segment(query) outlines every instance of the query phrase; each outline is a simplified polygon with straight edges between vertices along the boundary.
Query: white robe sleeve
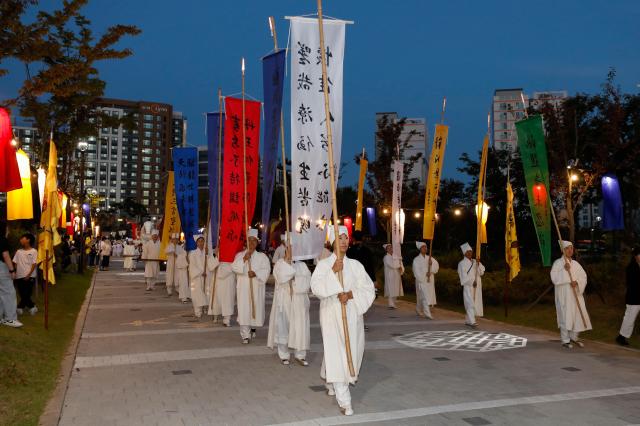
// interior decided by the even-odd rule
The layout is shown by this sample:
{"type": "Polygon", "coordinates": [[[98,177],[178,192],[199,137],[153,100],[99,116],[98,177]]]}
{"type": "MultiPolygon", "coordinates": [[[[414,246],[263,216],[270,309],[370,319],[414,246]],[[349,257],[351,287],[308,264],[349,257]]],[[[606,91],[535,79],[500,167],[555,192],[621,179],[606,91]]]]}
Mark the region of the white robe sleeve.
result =
{"type": "Polygon", "coordinates": [[[420,259],[420,255],[418,255],[415,259],[414,257],[413,266],[413,273],[416,280],[416,281],[420,282],[424,282],[426,279],[426,272],[424,269],[424,262],[420,261],[423,259],[420,259]]]}
{"type": "Polygon", "coordinates": [[[580,294],[584,293],[587,283],[587,277],[586,273],[581,265],[576,261],[572,261],[572,272],[573,278],[578,284],[580,290],[580,294]]]}
{"type": "Polygon", "coordinates": [[[176,252],[174,244],[171,243],[166,246],[165,251],[166,254],[171,254],[176,252]]]}
{"type": "Polygon", "coordinates": [[[371,306],[375,298],[375,289],[372,281],[366,272],[362,264],[356,261],[352,262],[350,261],[355,282],[352,283],[351,290],[354,298],[350,301],[356,309],[358,315],[363,315],[371,306]]]}
{"type": "Polygon", "coordinates": [[[478,262],[479,266],[478,273],[479,276],[483,276],[485,271],[485,269],[484,265],[480,262],[478,262]]]}
{"type": "Polygon", "coordinates": [[[190,251],[188,255],[189,263],[189,278],[194,279],[197,277],[202,275],[203,271],[203,266],[200,261],[197,251],[199,249],[195,249],[197,250],[190,251]]]}
{"type": "Polygon", "coordinates": [[[388,254],[384,256],[383,261],[384,266],[391,269],[398,269],[397,262],[388,254]]]}
{"type": "MultiPolygon", "coordinates": [[[[439,264],[436,259],[432,258],[431,257],[432,262],[431,269],[431,273],[434,274],[438,273],[439,269],[439,264]]],[[[483,268],[482,270],[484,271],[483,268]]]]}
{"type": "Polygon", "coordinates": [[[207,259],[207,267],[208,271],[213,271],[218,267],[219,263],[219,262],[217,257],[212,255],[210,253],[207,259]]]}
{"type": "Polygon", "coordinates": [[[242,251],[237,254],[236,255],[232,264],[232,271],[237,274],[241,275],[246,273],[245,269],[245,265],[246,263],[243,258],[246,251],[242,251]]]}
{"type": "Polygon", "coordinates": [[[475,272],[473,266],[472,268],[473,262],[470,266],[469,263],[473,261],[465,262],[465,259],[464,259],[459,262],[458,267],[458,273],[461,285],[464,286],[468,286],[473,285],[475,278],[474,274],[475,272]]]}
{"type": "Polygon", "coordinates": [[[562,285],[570,283],[569,277],[564,268],[565,263],[563,258],[555,260],[553,264],[550,273],[551,280],[554,285],[562,285]]]}
{"type": "Polygon", "coordinates": [[[257,279],[264,283],[267,281],[271,272],[271,267],[270,262],[268,258],[265,254],[259,252],[255,252],[256,256],[252,256],[252,269],[255,274],[257,279]]]}
{"type": "Polygon", "coordinates": [[[276,283],[285,283],[293,279],[294,279],[296,273],[296,269],[291,265],[282,259],[279,259],[274,266],[273,273],[276,283]]]}
{"type": "Polygon", "coordinates": [[[231,264],[227,263],[220,263],[220,264],[217,271],[218,277],[218,278],[222,280],[226,279],[234,273],[232,269],[231,264]]]}
{"type": "Polygon", "coordinates": [[[311,274],[307,266],[304,262],[298,262],[294,264],[296,271],[296,277],[295,277],[293,289],[295,294],[308,294],[310,287],[310,282],[311,274]]]}
{"type": "Polygon", "coordinates": [[[343,291],[337,276],[332,269],[334,263],[336,259],[335,255],[332,254],[331,256],[320,261],[312,274],[310,286],[314,295],[321,299],[335,296],[343,291]]]}

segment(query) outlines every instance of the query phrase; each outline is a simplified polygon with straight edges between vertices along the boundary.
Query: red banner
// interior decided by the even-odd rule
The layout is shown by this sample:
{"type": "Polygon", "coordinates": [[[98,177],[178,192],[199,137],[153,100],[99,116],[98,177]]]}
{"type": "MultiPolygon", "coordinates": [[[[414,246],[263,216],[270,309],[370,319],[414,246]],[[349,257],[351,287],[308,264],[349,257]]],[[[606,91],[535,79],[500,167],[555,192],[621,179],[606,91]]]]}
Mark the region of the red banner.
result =
{"type": "Polygon", "coordinates": [[[220,227],[220,260],[224,262],[232,262],[236,254],[243,248],[246,230],[244,208],[246,198],[249,226],[253,217],[256,201],[258,176],[259,156],[260,114],[261,103],[254,101],[245,101],[245,134],[246,160],[244,156],[242,122],[242,99],[226,97],[225,102],[225,126],[223,159],[224,163],[222,179],[223,185],[220,227]],[[246,162],[246,193],[244,186],[244,166],[246,162]]]}

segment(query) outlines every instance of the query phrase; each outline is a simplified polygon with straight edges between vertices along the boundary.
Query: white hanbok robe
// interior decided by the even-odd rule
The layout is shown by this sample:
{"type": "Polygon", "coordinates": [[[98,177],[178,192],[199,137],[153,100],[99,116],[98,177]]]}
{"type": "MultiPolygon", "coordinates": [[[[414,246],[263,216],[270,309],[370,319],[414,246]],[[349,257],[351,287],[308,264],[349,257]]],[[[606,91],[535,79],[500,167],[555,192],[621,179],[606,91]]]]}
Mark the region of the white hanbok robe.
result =
{"type": "Polygon", "coordinates": [[[586,324],[582,320],[576,301],[576,297],[570,284],[571,280],[569,273],[564,268],[565,261],[563,257],[553,263],[550,273],[551,279],[554,285],[558,328],[578,332],[584,331],[593,329],[592,327],[585,303],[583,294],[587,284],[587,277],[586,273],[580,264],[576,260],[571,260],[571,273],[574,281],[578,282],[577,292],[580,305],[586,324]]]}
{"type": "Polygon", "coordinates": [[[436,259],[427,255],[423,256],[419,253],[414,259],[412,265],[412,270],[415,278],[416,288],[416,292],[420,291],[425,296],[428,306],[433,306],[437,304],[435,288],[435,275],[439,270],[439,264],[436,259]],[[429,260],[432,259],[431,270],[431,275],[428,280],[427,275],[429,271],[429,260]]]}
{"type": "Polygon", "coordinates": [[[283,259],[281,259],[275,264],[273,272],[275,280],[274,297],[270,316],[267,346],[272,349],[277,345],[285,345],[298,351],[308,350],[310,346],[310,321],[309,312],[310,302],[308,294],[310,287],[311,273],[304,262],[294,262],[292,266],[283,259]],[[290,292],[290,281],[293,289],[293,296],[290,292]]]}
{"type": "Polygon", "coordinates": [[[360,262],[344,257],[342,273],[343,277],[344,289],[341,285],[337,274],[331,270],[336,259],[335,253],[319,262],[311,277],[311,290],[320,300],[320,321],[324,351],[323,367],[320,375],[329,383],[356,383],[364,353],[365,338],[363,316],[372,304],[375,298],[375,289],[373,283],[360,262]],[[337,296],[339,293],[352,291],[353,299],[349,300],[346,306],[346,314],[353,365],[355,372],[355,377],[351,377],[348,366],[345,345],[345,337],[343,332],[342,305],[337,296]]]}
{"type": "Polygon", "coordinates": [[[401,276],[404,269],[401,259],[394,259],[392,255],[386,254],[383,259],[384,269],[384,297],[398,297],[404,295],[401,276]]]}
{"type": "Polygon", "coordinates": [[[138,254],[138,253],[135,246],[133,245],[125,245],[123,251],[124,258],[123,267],[125,269],[133,269],[135,268],[134,263],[134,258],[133,256],[138,254]]]}
{"type": "Polygon", "coordinates": [[[254,299],[255,315],[252,317],[252,311],[250,293],[250,279],[248,275],[249,267],[248,263],[243,260],[245,253],[245,249],[237,254],[232,265],[232,270],[236,274],[237,304],[238,313],[237,320],[241,326],[261,327],[264,323],[265,315],[265,285],[270,275],[271,269],[270,261],[266,255],[260,252],[254,251],[250,259],[251,265],[251,270],[257,275],[252,279],[253,285],[253,295],[254,299]]]}
{"type": "Polygon", "coordinates": [[[218,266],[218,259],[210,254],[207,259],[205,255],[205,250],[196,248],[195,250],[190,251],[188,256],[189,260],[189,280],[191,295],[191,299],[195,309],[210,305],[206,294],[205,286],[209,277],[214,269],[218,266]],[[206,269],[206,276],[203,275],[206,269]]]}
{"type": "MultiPolygon", "coordinates": [[[[159,240],[155,242],[152,239],[143,244],[142,259],[158,259],[160,255],[160,242],[159,240]]],[[[159,261],[149,260],[145,260],[145,268],[144,277],[146,278],[157,279],[159,272],[159,261]]]]}
{"type": "MultiPolygon", "coordinates": [[[[215,271],[217,277],[215,280],[215,290],[213,302],[209,310],[209,315],[221,315],[224,317],[229,317],[233,315],[235,309],[236,287],[236,278],[232,268],[232,263],[228,262],[220,262],[215,271]]],[[[209,288],[213,289],[213,285],[209,288]]]]}
{"type": "Polygon", "coordinates": [[[189,282],[188,269],[189,265],[187,257],[187,252],[183,246],[179,245],[175,249],[176,256],[175,265],[175,279],[174,284],[178,290],[179,299],[185,300],[191,297],[189,282]]]}
{"type": "Polygon", "coordinates": [[[273,265],[274,265],[279,261],[277,260],[283,259],[285,255],[286,249],[284,244],[281,244],[275,249],[272,260],[273,265]]]}
{"type": "Polygon", "coordinates": [[[484,275],[485,269],[484,265],[480,264],[479,268],[477,268],[477,262],[464,257],[458,264],[458,268],[457,269],[461,285],[463,286],[463,298],[465,307],[468,311],[471,306],[475,307],[475,316],[483,317],[483,311],[482,286],[482,281],[481,277],[484,275]],[[474,290],[473,285],[474,281],[477,282],[475,301],[474,300],[474,290]]]}
{"type": "Polygon", "coordinates": [[[174,285],[176,254],[176,246],[172,243],[168,243],[165,249],[165,253],[167,257],[166,272],[166,285],[167,289],[171,289],[174,285]]]}

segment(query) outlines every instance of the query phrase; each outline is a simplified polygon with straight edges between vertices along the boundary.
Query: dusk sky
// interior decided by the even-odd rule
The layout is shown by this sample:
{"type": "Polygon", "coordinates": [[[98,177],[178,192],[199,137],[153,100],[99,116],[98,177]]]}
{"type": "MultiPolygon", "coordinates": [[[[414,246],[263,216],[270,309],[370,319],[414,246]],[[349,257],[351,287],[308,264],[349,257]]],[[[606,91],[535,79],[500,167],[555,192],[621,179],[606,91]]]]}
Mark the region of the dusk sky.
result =
{"type": "MultiPolygon", "coordinates": [[[[457,159],[462,152],[475,152],[480,148],[494,89],[520,87],[527,93],[549,90],[567,90],[569,94],[598,92],[610,66],[617,68],[617,81],[626,93],[640,91],[640,2],[615,0],[607,2],[578,0],[525,2],[517,1],[459,1],[439,2],[417,1],[348,1],[324,0],[323,7],[326,15],[356,21],[347,27],[345,60],[343,149],[342,156],[348,163],[341,185],[354,185],[357,180],[357,167],[351,159],[363,147],[373,152],[374,114],[378,111],[396,111],[402,116],[427,118],[430,135],[439,118],[442,97],[447,96],[446,123],[450,125],[449,142],[445,159],[445,177],[456,177],[457,159]]],[[[283,16],[315,13],[316,1],[174,1],[164,0],[146,1],[112,0],[94,1],[84,10],[98,32],[111,24],[135,24],[143,30],[141,36],[124,39],[122,45],[133,48],[134,56],[100,65],[101,77],[107,81],[106,97],[170,103],[189,118],[188,144],[195,145],[205,144],[203,112],[217,109],[216,89],[221,86],[225,95],[240,92],[240,57],[247,59],[247,93],[254,97],[262,99],[261,57],[273,49],[267,21],[269,14],[276,17],[279,43],[282,48],[287,42],[289,25],[283,16]]],[[[0,80],[0,98],[12,97],[24,76],[22,67],[12,66],[12,75],[0,80]]],[[[286,83],[285,99],[290,99],[286,83]]]]}

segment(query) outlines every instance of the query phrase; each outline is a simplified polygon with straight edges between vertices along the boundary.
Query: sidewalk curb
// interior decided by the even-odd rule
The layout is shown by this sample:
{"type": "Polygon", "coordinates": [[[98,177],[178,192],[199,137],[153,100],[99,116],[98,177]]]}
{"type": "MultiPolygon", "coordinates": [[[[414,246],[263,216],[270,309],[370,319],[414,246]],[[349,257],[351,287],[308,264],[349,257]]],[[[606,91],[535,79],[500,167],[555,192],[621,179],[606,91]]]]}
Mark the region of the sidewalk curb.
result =
{"type": "Polygon", "coordinates": [[[94,289],[98,274],[97,271],[94,271],[90,286],[87,291],[85,298],[78,314],[74,328],[74,332],[61,364],[56,386],[46,405],[44,410],[38,421],[38,426],[57,426],[60,420],[69,383],[75,361],[80,339],[85,322],[90,302],[92,298],[94,289]]]}

